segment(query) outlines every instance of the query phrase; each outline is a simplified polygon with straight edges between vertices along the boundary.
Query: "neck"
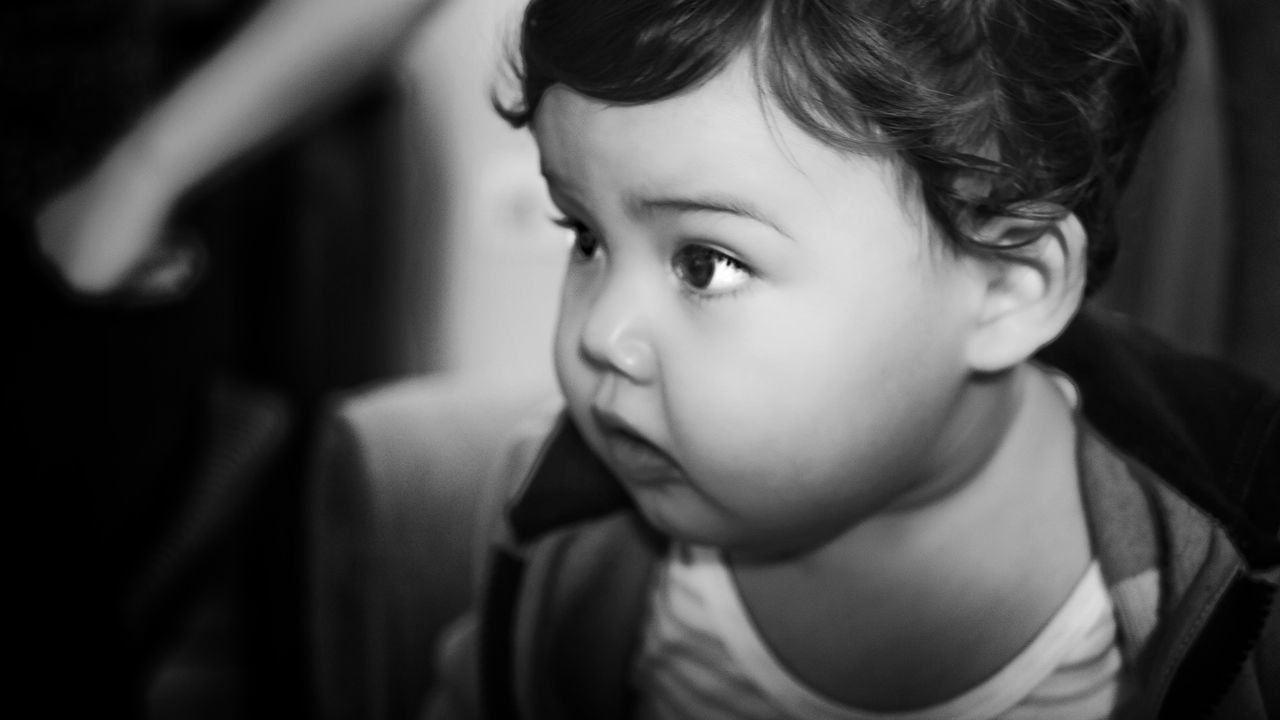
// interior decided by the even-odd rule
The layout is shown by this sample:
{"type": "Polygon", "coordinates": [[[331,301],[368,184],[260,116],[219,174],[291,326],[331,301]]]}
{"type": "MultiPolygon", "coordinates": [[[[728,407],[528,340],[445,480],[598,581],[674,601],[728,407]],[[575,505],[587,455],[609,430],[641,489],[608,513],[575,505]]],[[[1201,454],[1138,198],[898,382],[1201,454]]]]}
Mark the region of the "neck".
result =
{"type": "Polygon", "coordinates": [[[1056,512],[1052,504],[1066,501],[1075,490],[1074,430],[1070,409],[1048,377],[1035,367],[1023,366],[1002,376],[981,380],[960,404],[949,433],[942,438],[934,467],[941,469],[869,518],[822,545],[780,563],[810,578],[858,577],[860,583],[877,574],[940,573],[945,577],[962,568],[971,573],[974,561],[998,562],[1010,539],[1034,534],[1044,515],[1056,512]]]}
{"type": "Polygon", "coordinates": [[[1066,402],[1044,373],[1028,366],[994,382],[972,412],[956,418],[960,431],[953,447],[977,449],[950,459],[959,472],[939,477],[812,552],[775,563],[730,563],[742,598],[765,639],[800,676],[834,698],[853,705],[901,709],[941,701],[971,687],[1006,665],[1045,625],[1083,573],[1089,559],[1089,543],[1076,480],[1074,424],[1066,402]],[[976,443],[987,438],[982,428],[995,428],[990,443],[976,443]]]}

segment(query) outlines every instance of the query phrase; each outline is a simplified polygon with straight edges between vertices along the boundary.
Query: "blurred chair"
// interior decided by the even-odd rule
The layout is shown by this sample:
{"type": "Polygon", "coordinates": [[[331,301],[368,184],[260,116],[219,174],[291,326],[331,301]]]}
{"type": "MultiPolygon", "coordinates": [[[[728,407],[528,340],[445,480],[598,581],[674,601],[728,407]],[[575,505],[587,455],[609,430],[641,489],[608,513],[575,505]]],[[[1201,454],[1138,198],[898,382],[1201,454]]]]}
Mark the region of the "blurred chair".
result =
{"type": "Polygon", "coordinates": [[[473,595],[474,511],[481,480],[500,454],[505,436],[517,422],[554,394],[550,379],[498,379],[439,375],[403,380],[338,399],[327,414],[306,495],[307,610],[313,715],[326,720],[416,717],[432,680],[435,640],[443,628],[466,608],[473,595]]]}

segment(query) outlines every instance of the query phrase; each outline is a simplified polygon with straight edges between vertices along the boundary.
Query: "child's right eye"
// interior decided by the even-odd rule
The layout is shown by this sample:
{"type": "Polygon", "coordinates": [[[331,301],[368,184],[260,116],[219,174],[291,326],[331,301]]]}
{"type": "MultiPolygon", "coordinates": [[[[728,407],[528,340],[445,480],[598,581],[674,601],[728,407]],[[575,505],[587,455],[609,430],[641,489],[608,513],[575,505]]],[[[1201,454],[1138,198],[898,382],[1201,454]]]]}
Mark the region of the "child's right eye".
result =
{"type": "Polygon", "coordinates": [[[565,217],[553,218],[555,224],[570,231],[573,245],[572,252],[575,258],[584,260],[592,258],[598,249],[599,241],[595,233],[584,224],[571,218],[565,217]]]}

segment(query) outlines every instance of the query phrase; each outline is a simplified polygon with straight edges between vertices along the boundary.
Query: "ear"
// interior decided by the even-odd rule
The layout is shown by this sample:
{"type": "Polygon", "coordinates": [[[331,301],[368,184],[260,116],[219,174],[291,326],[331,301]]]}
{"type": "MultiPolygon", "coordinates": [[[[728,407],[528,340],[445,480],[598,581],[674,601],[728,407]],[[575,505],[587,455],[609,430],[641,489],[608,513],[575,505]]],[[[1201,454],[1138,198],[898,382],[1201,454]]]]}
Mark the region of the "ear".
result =
{"type": "Polygon", "coordinates": [[[1009,217],[997,217],[986,221],[978,231],[979,237],[988,244],[1017,247],[994,257],[977,259],[983,268],[985,284],[978,315],[966,349],[970,369],[985,373],[998,372],[1012,367],[1028,358],[1058,335],[1075,314],[1082,302],[1085,274],[1086,234],[1078,218],[1072,213],[1058,220],[1049,222],[1009,217]]]}

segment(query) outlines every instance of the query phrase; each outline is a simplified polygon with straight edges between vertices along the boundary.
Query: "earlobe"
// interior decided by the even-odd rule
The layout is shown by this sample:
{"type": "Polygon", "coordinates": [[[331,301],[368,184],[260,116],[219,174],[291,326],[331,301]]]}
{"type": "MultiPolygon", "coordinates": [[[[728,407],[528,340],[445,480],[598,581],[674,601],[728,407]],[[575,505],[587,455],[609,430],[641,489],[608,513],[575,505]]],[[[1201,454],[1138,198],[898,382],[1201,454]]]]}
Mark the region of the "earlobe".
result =
{"type": "Polygon", "coordinates": [[[985,289],[967,349],[970,368],[976,372],[993,373],[1008,369],[1027,359],[1061,332],[1074,315],[1082,301],[1085,276],[1084,260],[1086,240],[1084,228],[1073,213],[1049,222],[1010,217],[997,217],[985,222],[979,233],[984,243],[1011,248],[989,258],[978,259],[985,271],[985,289]]]}

